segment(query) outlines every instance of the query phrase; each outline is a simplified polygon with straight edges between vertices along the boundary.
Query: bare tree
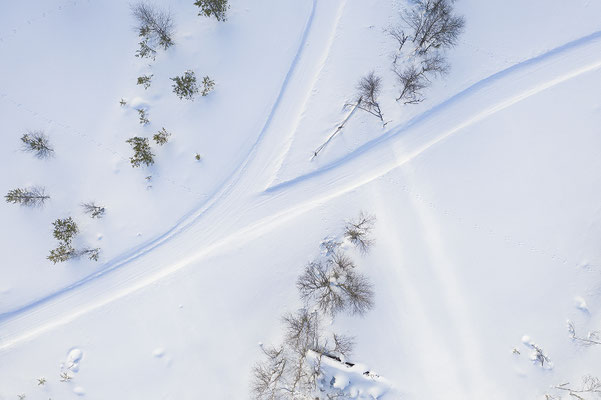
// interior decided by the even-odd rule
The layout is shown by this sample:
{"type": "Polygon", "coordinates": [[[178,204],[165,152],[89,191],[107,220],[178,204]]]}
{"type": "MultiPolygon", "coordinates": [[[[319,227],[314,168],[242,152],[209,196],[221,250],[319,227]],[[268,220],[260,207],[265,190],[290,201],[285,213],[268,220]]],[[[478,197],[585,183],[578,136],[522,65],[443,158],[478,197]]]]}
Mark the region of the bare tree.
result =
{"type": "Polygon", "coordinates": [[[16,204],[20,204],[21,206],[34,207],[42,206],[46,200],[50,198],[50,196],[46,195],[44,187],[32,187],[30,188],[19,188],[11,190],[5,195],[6,202],[16,204]]]}
{"type": "Polygon", "coordinates": [[[105,207],[97,205],[93,202],[89,202],[87,203],[82,203],[81,206],[83,209],[84,213],[90,215],[91,218],[102,218],[104,215],[105,211],[105,207]]]}
{"type": "Polygon", "coordinates": [[[383,115],[378,100],[381,89],[381,78],[376,75],[374,71],[372,71],[360,79],[357,85],[357,96],[356,103],[358,104],[358,108],[375,116],[381,120],[384,125],[383,115]]]}
{"type": "Polygon", "coordinates": [[[554,387],[555,389],[568,392],[569,395],[576,399],[581,400],[585,400],[588,398],[582,397],[587,394],[601,399],[601,381],[599,378],[589,375],[587,375],[582,378],[582,385],[578,388],[574,387],[568,382],[558,385],[554,387]]]}
{"type": "Polygon", "coordinates": [[[307,265],[303,273],[297,280],[297,287],[303,300],[309,302],[314,302],[322,312],[334,315],[343,310],[345,306],[345,303],[342,291],[332,284],[333,273],[327,264],[322,263],[318,261],[314,261],[307,265]]]}
{"type": "Polygon", "coordinates": [[[541,367],[545,367],[546,362],[548,368],[552,368],[551,360],[545,353],[542,348],[534,343],[530,342],[525,344],[532,349],[531,353],[530,358],[535,364],[540,364],[541,367]]]}
{"type": "Polygon", "coordinates": [[[398,42],[398,46],[399,46],[397,51],[400,53],[402,50],[406,42],[409,38],[401,27],[391,27],[385,30],[386,34],[387,33],[398,42]]]}
{"type": "Polygon", "coordinates": [[[362,210],[357,218],[348,222],[345,226],[344,233],[345,238],[358,248],[361,252],[365,253],[369,251],[370,247],[374,244],[374,240],[371,235],[376,220],[375,216],[365,213],[362,210]]]}
{"type": "Polygon", "coordinates": [[[267,360],[256,363],[252,370],[253,377],[251,390],[255,399],[260,400],[275,400],[284,399],[287,393],[286,374],[290,361],[285,355],[283,346],[278,348],[274,347],[267,347],[261,346],[262,350],[267,360]]]}
{"type": "Polygon", "coordinates": [[[89,260],[94,261],[98,261],[100,253],[100,248],[86,248],[88,247],[81,249],[76,252],[76,256],[79,257],[86,256],[89,260]]]}
{"type": "Polygon", "coordinates": [[[569,334],[573,341],[584,346],[601,345],[601,331],[589,331],[585,337],[581,337],[577,335],[576,331],[575,326],[572,321],[568,320],[567,322],[569,334]]]}
{"type": "Polygon", "coordinates": [[[43,131],[30,131],[22,136],[21,140],[23,144],[23,151],[33,152],[38,159],[46,158],[53,155],[54,151],[49,142],[48,138],[43,131]]]}
{"type": "Polygon", "coordinates": [[[141,0],[140,2],[131,5],[131,12],[137,22],[136,28],[141,39],[140,47],[135,56],[143,58],[145,57],[154,58],[156,54],[156,48],[160,46],[165,50],[174,44],[173,40],[174,30],[174,23],[171,14],[167,11],[161,10],[154,6],[141,0]]]}
{"type": "Polygon", "coordinates": [[[443,51],[456,45],[458,39],[464,28],[465,22],[464,17],[455,15],[453,10],[454,0],[413,0],[413,6],[403,11],[401,17],[405,25],[388,28],[386,32],[397,42],[398,48],[394,55],[392,69],[400,86],[400,92],[396,100],[401,101],[405,104],[417,104],[424,100],[423,90],[429,86],[433,78],[442,76],[448,72],[449,66],[443,51]],[[413,45],[407,50],[407,42],[413,45]]]}
{"type": "Polygon", "coordinates": [[[351,355],[354,347],[355,343],[353,338],[348,336],[336,334],[333,334],[334,347],[331,351],[345,358],[351,355]]]}
{"type": "Polygon", "coordinates": [[[372,286],[366,277],[354,271],[354,265],[347,262],[348,258],[340,256],[325,262],[317,261],[309,263],[297,281],[297,285],[301,298],[308,303],[315,303],[319,310],[326,314],[334,316],[340,312],[345,311],[351,314],[363,314],[373,307],[373,294],[372,286]]]}
{"type": "Polygon", "coordinates": [[[401,70],[395,67],[393,71],[397,77],[397,80],[401,87],[399,95],[396,99],[397,102],[403,100],[403,104],[416,104],[422,102],[424,98],[422,90],[429,86],[429,82],[424,75],[424,71],[420,68],[418,68],[412,64],[401,70]]]}
{"type": "Polygon", "coordinates": [[[429,82],[428,76],[441,76],[447,74],[450,68],[448,63],[445,58],[440,52],[436,51],[437,52],[431,52],[424,56],[421,62],[421,70],[425,77],[429,82]]]}
{"type": "Polygon", "coordinates": [[[351,314],[356,314],[363,315],[374,306],[373,301],[374,294],[371,283],[369,281],[365,276],[357,273],[353,270],[345,271],[345,280],[340,285],[341,290],[346,294],[346,306],[350,311],[351,314]]]}
{"type": "Polygon", "coordinates": [[[319,349],[319,343],[320,323],[319,316],[314,312],[309,312],[306,308],[302,308],[296,314],[289,313],[281,317],[285,327],[285,344],[299,354],[304,354],[309,350],[319,349]]]}
{"type": "Polygon", "coordinates": [[[284,343],[279,346],[261,346],[265,359],[255,364],[252,370],[252,382],[251,389],[254,399],[263,400],[285,399],[287,400],[324,398],[323,387],[319,387],[319,380],[322,375],[322,358],[327,357],[340,362],[344,362],[342,358],[348,356],[351,352],[354,344],[352,338],[346,336],[326,333],[322,328],[319,314],[303,308],[294,313],[286,314],[282,320],[285,332],[284,343]]]}
{"type": "Polygon", "coordinates": [[[416,52],[420,54],[424,54],[433,49],[453,47],[457,42],[459,36],[463,30],[465,23],[464,17],[453,15],[453,8],[454,0],[415,0],[415,6],[404,12],[402,17],[404,21],[413,31],[413,36],[412,40],[416,47],[416,52]]]}
{"type": "Polygon", "coordinates": [[[277,347],[261,347],[267,359],[256,364],[253,369],[252,391],[255,399],[299,399],[309,395],[315,391],[318,377],[321,371],[320,358],[323,352],[320,340],[323,333],[320,329],[319,316],[316,312],[311,313],[304,309],[300,309],[297,313],[286,314],[282,319],[285,331],[284,345],[277,347]],[[315,352],[317,356],[310,359],[311,351],[315,352]]]}

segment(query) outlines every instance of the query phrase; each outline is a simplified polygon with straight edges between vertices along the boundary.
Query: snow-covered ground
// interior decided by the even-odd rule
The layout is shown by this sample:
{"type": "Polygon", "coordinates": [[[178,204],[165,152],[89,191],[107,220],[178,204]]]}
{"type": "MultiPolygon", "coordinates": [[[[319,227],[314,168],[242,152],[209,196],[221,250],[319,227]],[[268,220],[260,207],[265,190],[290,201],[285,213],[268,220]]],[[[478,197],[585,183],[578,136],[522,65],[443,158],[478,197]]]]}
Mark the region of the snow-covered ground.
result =
{"type": "Polygon", "coordinates": [[[280,316],[302,306],[294,285],[305,264],[317,256],[322,238],[339,234],[346,220],[365,210],[377,217],[374,248],[367,254],[351,253],[375,287],[375,308],[363,317],[338,316],[333,323],[338,331],[355,336],[354,370],[329,362],[324,374],[355,385],[355,395],[380,394],[383,399],[543,399],[545,394],[561,395],[550,387],[567,382],[577,387],[583,375],[601,376],[601,345],[584,348],[571,341],[565,320],[572,320],[581,336],[601,325],[601,2],[588,0],[458,1],[455,9],[466,18],[466,30],[448,56],[452,69],[444,79],[435,81],[422,104],[401,107],[393,100],[398,90],[389,64],[396,45],[383,30],[398,22],[405,1],[309,0],[232,0],[227,23],[198,16],[192,0],[156,1],[171,10],[176,24],[175,45],[150,64],[133,56],[138,42],[128,2],[91,0],[39,1],[0,3],[0,150],[2,190],[44,184],[51,198],[42,209],[30,209],[2,202],[0,208],[2,256],[0,267],[0,400],[25,398],[248,399],[252,365],[262,357],[258,343],[277,343],[282,334],[280,316]],[[359,112],[313,162],[310,156],[346,115],[342,106],[352,98],[357,79],[372,69],[383,76],[382,108],[388,123],[384,129],[375,117],[359,112]],[[84,259],[53,265],[45,258],[53,244],[51,221],[74,216],[82,231],[78,241],[103,249],[97,264],[84,259]],[[155,149],[156,164],[149,168],[130,168],[128,137],[151,135],[163,127],[174,134],[167,145],[155,149]],[[171,91],[171,78],[189,69],[216,80],[215,92],[191,102],[179,100],[171,91]],[[56,149],[53,157],[42,161],[21,151],[19,138],[27,130],[44,129],[56,149]],[[79,204],[92,199],[106,206],[106,217],[96,220],[83,215],[79,204]],[[542,367],[531,362],[534,342],[551,360],[542,367]],[[139,125],[135,106],[148,107],[150,125],[139,125]],[[137,76],[154,74],[149,90],[136,85],[137,76]],[[74,378],[60,383],[62,372],[74,378]]]}

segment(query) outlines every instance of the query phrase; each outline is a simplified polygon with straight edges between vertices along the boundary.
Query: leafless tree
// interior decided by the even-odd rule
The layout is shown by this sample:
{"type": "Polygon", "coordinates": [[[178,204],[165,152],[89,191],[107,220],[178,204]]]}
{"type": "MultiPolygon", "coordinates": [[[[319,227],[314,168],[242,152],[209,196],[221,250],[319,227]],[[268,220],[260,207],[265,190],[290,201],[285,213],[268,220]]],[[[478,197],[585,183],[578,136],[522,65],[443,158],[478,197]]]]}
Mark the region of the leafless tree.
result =
{"type": "Polygon", "coordinates": [[[378,100],[381,89],[381,78],[376,75],[374,71],[372,71],[360,79],[357,85],[357,97],[356,101],[358,105],[358,108],[371,114],[379,118],[384,124],[383,115],[378,100]]]}
{"type": "Polygon", "coordinates": [[[399,46],[397,50],[400,54],[406,42],[409,38],[401,27],[391,27],[385,30],[386,34],[387,33],[398,42],[398,46],[399,46]]]}
{"type": "Polygon", "coordinates": [[[464,18],[454,14],[454,0],[414,0],[412,6],[402,12],[401,17],[405,26],[395,26],[385,30],[398,43],[398,48],[393,57],[392,69],[396,76],[400,87],[400,92],[396,100],[401,101],[405,104],[417,104],[424,100],[423,90],[429,86],[433,78],[442,76],[448,72],[449,65],[443,53],[445,49],[455,46],[465,24],[464,18]],[[407,50],[407,43],[413,45],[407,50]]]}
{"type": "Polygon", "coordinates": [[[328,265],[318,261],[307,264],[303,274],[297,279],[297,287],[300,293],[301,298],[306,301],[314,301],[318,307],[322,312],[334,315],[343,310],[345,306],[345,303],[342,291],[336,286],[332,284],[331,279],[335,279],[331,270],[328,265]]]}
{"type": "Polygon", "coordinates": [[[335,268],[341,271],[347,271],[356,267],[355,264],[351,258],[341,251],[336,251],[329,256],[328,262],[334,264],[335,268]]]}
{"type": "Polygon", "coordinates": [[[335,254],[335,252],[339,249],[342,244],[337,238],[331,237],[326,237],[320,244],[320,248],[322,249],[322,253],[327,257],[329,257],[335,254]]]}
{"type": "Polygon", "coordinates": [[[173,40],[174,30],[174,23],[170,12],[159,9],[153,5],[143,1],[131,5],[132,14],[136,20],[138,33],[141,38],[140,47],[136,55],[142,58],[147,57],[154,58],[156,51],[156,47],[160,46],[165,50],[174,44],[173,40]]]}
{"type": "Polygon", "coordinates": [[[405,11],[402,16],[404,21],[413,31],[412,41],[416,46],[416,52],[420,54],[424,54],[433,49],[453,47],[457,42],[459,36],[463,30],[465,23],[463,16],[455,16],[453,8],[454,0],[415,0],[415,6],[405,11]]]}
{"type": "Polygon", "coordinates": [[[81,249],[76,252],[77,257],[81,257],[84,256],[88,258],[89,260],[94,261],[98,261],[100,253],[100,248],[90,248],[86,247],[86,248],[81,249]]]}
{"type": "Polygon", "coordinates": [[[11,190],[5,195],[6,202],[28,207],[38,207],[43,205],[46,200],[50,198],[45,192],[45,189],[42,187],[32,187],[30,188],[19,188],[11,190]]]}
{"type": "Polygon", "coordinates": [[[546,362],[547,366],[551,366],[551,361],[549,357],[545,354],[542,348],[534,343],[529,343],[527,344],[532,350],[532,352],[530,357],[533,362],[537,364],[540,364],[541,367],[545,367],[546,362]]]}
{"type": "Polygon", "coordinates": [[[93,202],[89,202],[87,203],[82,203],[81,206],[83,209],[84,213],[90,215],[91,218],[102,218],[104,215],[105,211],[105,207],[97,205],[93,202]]]}
{"type": "Polygon", "coordinates": [[[31,152],[35,154],[36,157],[41,159],[46,158],[53,155],[54,151],[49,142],[48,138],[43,131],[30,131],[22,136],[21,140],[23,144],[23,151],[31,152]]]}
{"type": "Polygon", "coordinates": [[[404,104],[416,104],[422,102],[424,98],[422,90],[429,86],[429,82],[426,78],[422,69],[411,64],[402,70],[401,70],[395,66],[393,71],[397,77],[397,81],[400,85],[400,91],[399,95],[396,99],[396,101],[403,101],[404,104]]]}
{"type": "Polygon", "coordinates": [[[343,283],[340,283],[340,287],[346,296],[346,307],[349,309],[351,314],[356,314],[363,315],[374,306],[373,300],[374,294],[371,283],[369,281],[365,276],[357,273],[352,270],[345,271],[345,279],[343,283]]]}
{"type": "Polygon", "coordinates": [[[315,313],[310,312],[304,308],[293,314],[290,313],[283,316],[282,320],[285,327],[285,343],[296,352],[304,354],[309,350],[316,349],[319,344],[319,324],[320,326],[319,316],[315,313]]]}
{"type": "Polygon", "coordinates": [[[343,357],[348,357],[352,353],[355,343],[353,338],[348,336],[336,334],[334,332],[333,337],[334,345],[333,352],[343,357]]]}
{"type": "Polygon", "coordinates": [[[322,328],[319,314],[303,308],[294,313],[286,314],[282,319],[285,332],[284,343],[279,347],[261,346],[265,359],[253,366],[251,390],[254,398],[260,400],[290,400],[323,398],[318,386],[319,379],[322,374],[322,357],[329,357],[337,360],[350,354],[353,346],[353,340],[349,337],[335,334],[329,335],[322,328]]]}
{"type": "Polygon", "coordinates": [[[569,395],[576,399],[581,400],[588,400],[584,395],[589,395],[593,396],[597,398],[601,398],[601,381],[599,378],[589,375],[587,375],[582,378],[582,385],[578,388],[571,386],[569,382],[568,382],[555,386],[555,389],[568,392],[569,395]]]}
{"type": "Polygon", "coordinates": [[[308,303],[313,303],[324,313],[334,316],[340,312],[345,311],[351,314],[363,314],[373,307],[373,292],[372,287],[367,278],[355,271],[353,263],[347,264],[347,257],[338,256],[334,259],[330,259],[325,262],[317,261],[309,263],[297,281],[297,285],[301,298],[308,303]]]}
{"type": "Polygon", "coordinates": [[[290,361],[286,356],[284,347],[267,347],[261,346],[266,359],[253,365],[252,373],[253,377],[251,390],[255,399],[260,400],[277,400],[284,399],[287,393],[286,374],[290,361]]]}
{"type": "Polygon", "coordinates": [[[358,248],[361,252],[365,253],[369,251],[370,247],[374,244],[374,240],[371,235],[376,220],[375,216],[365,213],[362,210],[357,218],[348,222],[345,226],[344,233],[345,238],[358,248]]]}
{"type": "Polygon", "coordinates": [[[297,313],[285,315],[282,320],[285,328],[285,334],[284,345],[277,347],[261,347],[266,359],[256,364],[253,369],[252,391],[255,399],[264,400],[305,398],[299,396],[305,396],[314,392],[320,369],[319,363],[314,359],[309,359],[310,351],[316,351],[321,355],[319,339],[320,333],[319,316],[315,313],[311,313],[304,309],[300,309],[297,313]]]}
{"type": "Polygon", "coordinates": [[[437,52],[431,52],[424,56],[421,62],[421,70],[425,77],[425,78],[429,80],[428,76],[437,76],[439,77],[448,73],[449,69],[449,65],[444,56],[440,52],[436,51],[437,52]]]}
{"type": "Polygon", "coordinates": [[[572,321],[567,320],[568,327],[568,331],[572,340],[584,346],[601,345],[601,331],[589,331],[585,337],[581,337],[577,335],[576,331],[575,326],[572,321]]]}

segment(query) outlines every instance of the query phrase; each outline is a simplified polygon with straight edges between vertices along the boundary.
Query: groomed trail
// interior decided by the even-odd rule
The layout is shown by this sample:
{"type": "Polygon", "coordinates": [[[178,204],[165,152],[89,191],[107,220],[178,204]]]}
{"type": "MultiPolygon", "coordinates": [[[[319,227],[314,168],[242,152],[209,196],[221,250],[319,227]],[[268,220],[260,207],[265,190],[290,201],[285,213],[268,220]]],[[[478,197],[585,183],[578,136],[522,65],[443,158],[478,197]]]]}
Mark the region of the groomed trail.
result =
{"type": "Polygon", "coordinates": [[[102,270],[44,298],[0,315],[0,351],[4,351],[116,300],[155,283],[181,269],[231,244],[249,241],[287,220],[331,199],[346,193],[379,177],[412,159],[457,132],[546,89],[601,67],[601,32],[594,33],[517,64],[480,81],[406,123],[391,128],[381,136],[365,144],[353,152],[314,171],[272,186],[272,182],[283,162],[304,108],[327,57],[345,2],[318,2],[314,0],[303,33],[298,42],[298,49],[267,119],[244,163],[238,168],[223,187],[199,209],[195,210],[158,238],[105,264],[102,270]]]}

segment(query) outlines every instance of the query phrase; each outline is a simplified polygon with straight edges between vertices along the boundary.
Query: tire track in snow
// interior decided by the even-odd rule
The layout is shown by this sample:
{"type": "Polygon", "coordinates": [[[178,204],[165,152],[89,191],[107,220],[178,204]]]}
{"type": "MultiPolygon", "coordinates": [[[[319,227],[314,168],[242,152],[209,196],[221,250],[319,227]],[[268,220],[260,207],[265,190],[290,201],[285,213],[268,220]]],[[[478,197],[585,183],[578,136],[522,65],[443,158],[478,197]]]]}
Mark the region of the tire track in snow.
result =
{"type": "Polygon", "coordinates": [[[247,241],[318,205],[367,183],[412,159],[454,133],[541,91],[601,67],[601,32],[597,32],[509,68],[483,80],[403,125],[392,129],[343,158],[333,162],[318,170],[272,187],[260,193],[253,192],[252,182],[262,179],[247,172],[264,173],[267,169],[262,156],[278,149],[265,139],[266,132],[298,62],[315,12],[315,1],[299,50],[272,111],[247,160],[237,171],[229,184],[204,207],[196,211],[146,247],[115,261],[105,269],[45,298],[0,316],[0,330],[4,336],[0,344],[1,351],[68,322],[93,310],[148,286],[219,249],[233,242],[247,241]],[[187,252],[188,256],[177,262],[158,268],[159,260],[141,260],[142,256],[159,249],[173,259],[186,247],[184,238],[166,248],[174,236],[188,231],[192,237],[195,249],[203,245],[202,251],[187,252]],[[125,279],[119,280],[119,285],[103,288],[99,278],[133,261],[138,262],[129,274],[121,271],[125,279]],[[97,293],[87,293],[83,305],[78,295],[92,283],[98,284],[97,293]],[[474,114],[464,109],[482,110],[474,114]],[[249,221],[247,215],[259,215],[249,221]],[[69,302],[80,307],[69,307],[69,302]],[[203,216],[202,228],[198,223],[203,216]]]}

